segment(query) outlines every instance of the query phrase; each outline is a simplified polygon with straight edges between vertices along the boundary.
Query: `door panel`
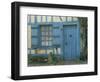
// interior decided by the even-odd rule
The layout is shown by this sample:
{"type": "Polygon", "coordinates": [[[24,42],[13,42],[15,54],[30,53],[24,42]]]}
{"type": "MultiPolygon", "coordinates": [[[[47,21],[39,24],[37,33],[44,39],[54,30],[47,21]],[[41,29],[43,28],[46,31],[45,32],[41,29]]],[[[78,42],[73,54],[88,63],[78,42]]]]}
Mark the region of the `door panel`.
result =
{"type": "Polygon", "coordinates": [[[79,43],[76,42],[79,40],[79,35],[78,35],[76,26],[64,26],[64,32],[63,30],[64,34],[63,32],[64,36],[64,59],[67,59],[65,60],[70,59],[76,59],[78,54],[77,51],[77,47],[79,47],[79,43]]]}

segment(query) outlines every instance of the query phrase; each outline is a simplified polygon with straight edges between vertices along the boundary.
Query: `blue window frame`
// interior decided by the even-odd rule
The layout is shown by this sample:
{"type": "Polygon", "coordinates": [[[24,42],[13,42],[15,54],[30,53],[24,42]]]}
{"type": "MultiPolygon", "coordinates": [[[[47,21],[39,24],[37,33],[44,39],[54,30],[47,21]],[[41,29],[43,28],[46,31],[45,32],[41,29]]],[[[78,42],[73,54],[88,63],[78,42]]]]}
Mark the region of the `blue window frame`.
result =
{"type": "Polygon", "coordinates": [[[52,26],[46,25],[47,26],[42,26],[40,27],[41,35],[41,46],[52,46],[52,33],[53,29],[52,26]]]}

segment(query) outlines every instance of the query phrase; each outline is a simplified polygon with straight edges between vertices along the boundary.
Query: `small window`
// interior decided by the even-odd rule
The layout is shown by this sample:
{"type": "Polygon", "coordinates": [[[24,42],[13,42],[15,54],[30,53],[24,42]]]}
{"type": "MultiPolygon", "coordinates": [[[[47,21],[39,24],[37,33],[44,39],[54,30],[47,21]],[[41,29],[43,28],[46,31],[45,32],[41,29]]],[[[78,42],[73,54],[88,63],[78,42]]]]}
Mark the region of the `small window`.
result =
{"type": "Polygon", "coordinates": [[[41,26],[41,40],[42,46],[51,46],[52,44],[52,27],[50,26],[41,26]]]}

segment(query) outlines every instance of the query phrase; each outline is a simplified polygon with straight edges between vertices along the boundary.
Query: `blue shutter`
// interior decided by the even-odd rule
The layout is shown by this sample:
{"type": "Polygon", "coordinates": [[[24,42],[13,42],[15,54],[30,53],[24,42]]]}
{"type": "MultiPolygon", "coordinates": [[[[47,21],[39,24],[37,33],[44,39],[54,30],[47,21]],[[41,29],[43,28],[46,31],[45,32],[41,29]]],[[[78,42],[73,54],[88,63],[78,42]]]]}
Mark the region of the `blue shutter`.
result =
{"type": "Polygon", "coordinates": [[[57,47],[58,45],[59,47],[61,42],[60,39],[60,31],[59,27],[57,27],[53,29],[53,45],[57,47]]]}
{"type": "Polygon", "coordinates": [[[36,29],[32,29],[32,36],[37,36],[38,34],[38,30],[36,29]]]}
{"type": "Polygon", "coordinates": [[[32,37],[32,44],[33,46],[38,44],[38,39],[36,37],[32,37]]]}
{"type": "Polygon", "coordinates": [[[35,29],[33,26],[32,31],[32,47],[36,47],[38,44],[38,28],[36,27],[35,29]]]}

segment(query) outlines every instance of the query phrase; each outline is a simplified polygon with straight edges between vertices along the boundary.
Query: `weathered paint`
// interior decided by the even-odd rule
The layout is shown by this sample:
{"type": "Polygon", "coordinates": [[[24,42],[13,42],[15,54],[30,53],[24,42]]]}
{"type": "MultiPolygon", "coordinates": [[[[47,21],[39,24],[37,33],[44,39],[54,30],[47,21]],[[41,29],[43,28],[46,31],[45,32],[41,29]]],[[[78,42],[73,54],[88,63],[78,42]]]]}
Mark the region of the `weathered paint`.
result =
{"type": "Polygon", "coordinates": [[[78,43],[80,39],[79,38],[78,29],[80,28],[77,28],[77,25],[68,25],[63,27],[65,28],[63,29],[64,31],[63,32],[64,36],[63,34],[64,38],[64,45],[63,43],[64,47],[64,58],[67,59],[75,59],[80,55],[78,53],[80,52],[78,48],[79,47],[81,46],[79,44],[81,43],[78,43]]]}

